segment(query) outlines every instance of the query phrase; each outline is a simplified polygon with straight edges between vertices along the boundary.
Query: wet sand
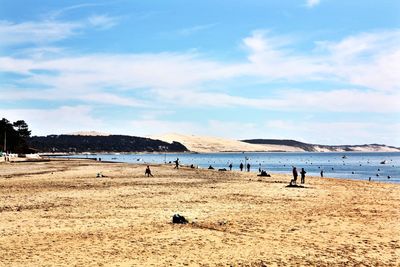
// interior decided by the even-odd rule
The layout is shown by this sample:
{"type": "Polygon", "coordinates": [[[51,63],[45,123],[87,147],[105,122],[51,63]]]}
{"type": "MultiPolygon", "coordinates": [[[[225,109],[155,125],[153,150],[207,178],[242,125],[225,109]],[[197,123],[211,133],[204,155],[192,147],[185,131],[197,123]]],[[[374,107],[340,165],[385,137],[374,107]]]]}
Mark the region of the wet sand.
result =
{"type": "Polygon", "coordinates": [[[230,266],[400,266],[400,185],[369,182],[307,177],[306,188],[286,188],[291,176],[282,175],[260,178],[253,173],[225,172],[184,168],[176,170],[171,166],[151,166],[154,177],[144,177],[145,166],[77,160],[53,160],[49,162],[0,163],[0,266],[230,266]],[[185,225],[171,224],[171,218],[176,212],[189,219],[190,223],[185,225]],[[107,177],[95,178],[100,172],[107,177]]]}

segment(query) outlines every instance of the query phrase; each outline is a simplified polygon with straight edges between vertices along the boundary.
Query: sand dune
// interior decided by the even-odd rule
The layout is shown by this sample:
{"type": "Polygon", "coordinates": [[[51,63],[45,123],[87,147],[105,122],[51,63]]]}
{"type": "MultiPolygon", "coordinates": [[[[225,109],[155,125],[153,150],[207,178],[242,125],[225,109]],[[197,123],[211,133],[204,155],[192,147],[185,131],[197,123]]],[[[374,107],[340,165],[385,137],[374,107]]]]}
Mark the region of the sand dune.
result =
{"type": "Polygon", "coordinates": [[[253,173],[223,172],[184,168],[176,170],[170,165],[151,166],[154,177],[144,177],[145,166],[139,165],[72,160],[46,162],[0,164],[0,266],[400,266],[400,215],[397,204],[400,200],[399,185],[369,182],[307,177],[306,188],[285,188],[291,176],[279,175],[261,179],[253,173]],[[171,224],[171,218],[176,212],[188,217],[190,223],[186,225],[171,224]],[[107,177],[95,179],[97,172],[101,172],[107,177]]]}
{"type": "Polygon", "coordinates": [[[165,134],[167,135],[153,136],[149,137],[171,143],[173,141],[179,142],[187,147],[190,151],[195,152],[203,153],[226,152],[260,152],[277,151],[298,152],[305,151],[301,149],[296,147],[277,145],[271,145],[251,144],[231,139],[214,137],[204,136],[185,135],[179,134],[165,134]]]}

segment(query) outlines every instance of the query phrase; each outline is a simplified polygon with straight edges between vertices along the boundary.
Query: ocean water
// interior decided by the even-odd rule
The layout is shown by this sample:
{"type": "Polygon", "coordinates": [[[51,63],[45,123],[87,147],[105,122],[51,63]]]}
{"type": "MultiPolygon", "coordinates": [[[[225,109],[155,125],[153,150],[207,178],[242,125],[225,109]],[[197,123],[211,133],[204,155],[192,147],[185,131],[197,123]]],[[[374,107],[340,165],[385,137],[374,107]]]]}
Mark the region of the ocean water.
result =
{"type": "Polygon", "coordinates": [[[269,173],[284,173],[291,174],[292,166],[296,166],[299,172],[303,167],[308,175],[316,176],[320,176],[320,171],[324,170],[324,177],[341,178],[361,180],[368,180],[370,176],[372,181],[396,183],[400,183],[400,152],[391,152],[361,153],[357,152],[335,153],[313,153],[309,152],[301,153],[280,153],[275,152],[271,153],[209,153],[193,154],[189,153],[145,154],[105,154],[73,155],[68,157],[83,158],[81,157],[94,158],[100,158],[104,161],[124,162],[138,164],[152,164],[168,162],[172,162],[178,158],[181,164],[188,165],[192,164],[201,168],[208,168],[211,164],[215,169],[224,168],[229,169],[228,166],[231,162],[234,170],[239,170],[239,163],[245,164],[250,163],[252,172],[258,172],[259,168],[265,170],[269,173]],[[386,164],[381,164],[384,160],[386,164]]]}

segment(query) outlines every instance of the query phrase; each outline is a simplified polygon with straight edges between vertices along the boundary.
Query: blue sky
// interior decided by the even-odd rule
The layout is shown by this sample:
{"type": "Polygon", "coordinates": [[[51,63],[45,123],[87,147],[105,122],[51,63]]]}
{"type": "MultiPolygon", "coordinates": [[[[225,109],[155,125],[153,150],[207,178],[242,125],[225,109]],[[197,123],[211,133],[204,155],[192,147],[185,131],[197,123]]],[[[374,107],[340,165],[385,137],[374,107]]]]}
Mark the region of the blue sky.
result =
{"type": "Polygon", "coordinates": [[[386,1],[289,0],[285,1],[48,1],[0,1],[0,116],[10,120],[25,119],[35,135],[57,134],[92,130],[110,133],[144,136],[175,132],[184,134],[207,135],[238,139],[249,138],[265,138],[294,139],[311,143],[344,144],[383,143],[400,147],[400,1],[386,1]]]}

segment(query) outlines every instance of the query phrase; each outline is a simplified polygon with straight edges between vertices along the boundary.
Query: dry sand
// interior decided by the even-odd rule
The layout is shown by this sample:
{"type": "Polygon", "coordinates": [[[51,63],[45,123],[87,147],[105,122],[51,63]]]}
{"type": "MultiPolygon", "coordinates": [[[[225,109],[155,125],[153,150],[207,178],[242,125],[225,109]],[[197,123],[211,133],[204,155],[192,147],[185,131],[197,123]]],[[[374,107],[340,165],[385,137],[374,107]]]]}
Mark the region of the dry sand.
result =
{"type": "Polygon", "coordinates": [[[400,216],[398,207],[400,199],[400,185],[335,179],[307,178],[306,188],[285,188],[290,176],[280,175],[260,179],[251,173],[223,172],[185,168],[176,170],[169,166],[152,166],[154,177],[144,177],[144,165],[135,165],[74,160],[34,163],[0,163],[0,266],[217,266],[400,266],[400,216]],[[186,225],[173,225],[170,219],[175,212],[185,216],[192,222],[186,225]],[[99,171],[108,177],[95,178],[99,171]]]}
{"type": "Polygon", "coordinates": [[[161,140],[170,143],[174,141],[179,142],[188,148],[192,152],[204,153],[227,152],[268,152],[275,151],[298,152],[304,152],[304,150],[297,147],[281,145],[253,144],[231,139],[215,137],[205,136],[186,135],[178,134],[164,134],[166,135],[154,136],[150,136],[150,138],[161,140]]]}

